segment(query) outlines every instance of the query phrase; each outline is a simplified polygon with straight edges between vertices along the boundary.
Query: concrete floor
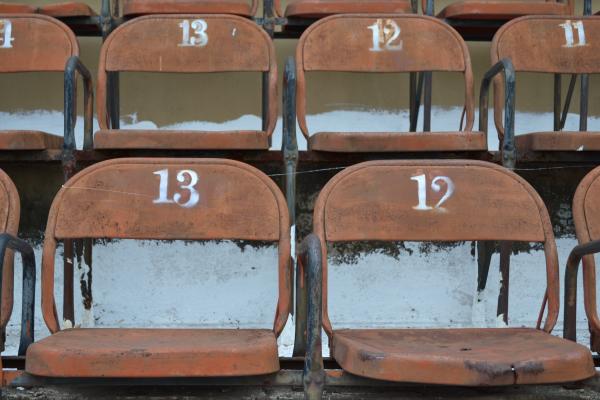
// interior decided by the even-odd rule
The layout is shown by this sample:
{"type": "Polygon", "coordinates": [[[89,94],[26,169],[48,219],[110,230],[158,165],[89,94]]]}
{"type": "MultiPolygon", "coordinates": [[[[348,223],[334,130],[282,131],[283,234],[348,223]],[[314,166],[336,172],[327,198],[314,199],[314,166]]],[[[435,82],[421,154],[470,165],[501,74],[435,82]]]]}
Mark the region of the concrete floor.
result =
{"type": "MultiPolygon", "coordinates": [[[[118,387],[56,388],[49,387],[30,389],[4,389],[2,399],[12,400],[39,399],[155,399],[236,399],[240,400],[261,399],[303,399],[303,394],[300,388],[232,388],[174,387],[152,387],[126,388],[118,387]]],[[[600,400],[600,382],[596,380],[582,385],[576,385],[567,387],[557,386],[537,386],[518,388],[513,387],[480,389],[452,388],[425,388],[414,386],[398,389],[375,389],[337,388],[328,392],[323,396],[324,400],[374,399],[385,400],[397,399],[402,400],[432,399],[443,400],[467,399],[474,400],[501,400],[505,399],[518,400],[536,400],[540,399],[555,400],[586,399],[592,400],[596,399],[600,400]]]]}

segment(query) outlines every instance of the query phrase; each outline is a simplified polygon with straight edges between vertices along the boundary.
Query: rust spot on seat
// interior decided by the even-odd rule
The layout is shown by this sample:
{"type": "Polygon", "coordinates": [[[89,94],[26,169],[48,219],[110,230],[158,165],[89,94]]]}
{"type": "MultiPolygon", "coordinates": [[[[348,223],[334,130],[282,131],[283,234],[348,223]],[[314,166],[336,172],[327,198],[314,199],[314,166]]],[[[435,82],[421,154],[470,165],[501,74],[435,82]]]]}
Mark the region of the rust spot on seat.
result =
{"type": "Polygon", "coordinates": [[[476,362],[468,360],[465,360],[464,364],[467,369],[475,371],[480,374],[484,375],[492,380],[501,377],[508,375],[513,375],[513,367],[505,364],[492,363],[484,362],[476,362]]]}
{"type": "Polygon", "coordinates": [[[360,351],[359,352],[359,356],[362,361],[376,361],[381,360],[385,358],[385,353],[376,353],[368,351],[362,350],[360,351]]]}

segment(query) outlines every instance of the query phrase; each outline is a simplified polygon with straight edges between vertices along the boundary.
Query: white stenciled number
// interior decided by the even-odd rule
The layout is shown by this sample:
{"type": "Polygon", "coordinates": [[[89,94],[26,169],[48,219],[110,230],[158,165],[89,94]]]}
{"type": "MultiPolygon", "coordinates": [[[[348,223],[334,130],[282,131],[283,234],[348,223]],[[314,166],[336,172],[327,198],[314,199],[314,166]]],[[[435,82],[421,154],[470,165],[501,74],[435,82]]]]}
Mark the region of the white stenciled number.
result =
{"type": "Polygon", "coordinates": [[[208,42],[208,36],[206,31],[208,26],[205,20],[198,19],[191,22],[191,24],[189,20],[183,20],[179,25],[182,30],[182,42],[177,46],[182,47],[189,47],[200,46],[198,47],[206,46],[208,42]],[[191,30],[193,31],[193,35],[191,35],[191,30]]]}
{"type": "Polygon", "coordinates": [[[386,51],[398,51],[402,50],[403,42],[399,38],[401,33],[401,29],[395,21],[391,19],[377,19],[377,22],[367,28],[372,30],[372,38],[373,46],[370,50],[375,52],[386,51]]]}
{"type": "Polygon", "coordinates": [[[587,45],[586,40],[584,26],[582,21],[576,21],[566,20],[565,23],[558,25],[563,28],[565,34],[565,38],[566,44],[562,47],[578,47],[587,45]],[[574,30],[577,31],[577,43],[575,43],[574,30]]]}
{"type": "Polygon", "coordinates": [[[443,176],[438,176],[434,177],[431,183],[431,189],[438,194],[443,189],[439,182],[444,182],[446,187],[446,191],[440,200],[432,207],[427,205],[427,180],[425,174],[420,175],[411,177],[410,179],[416,181],[418,186],[418,205],[412,208],[416,210],[425,211],[435,209],[441,209],[443,204],[453,195],[455,186],[453,182],[449,177],[443,176]]]}
{"type": "Polygon", "coordinates": [[[160,176],[159,187],[159,196],[153,200],[153,204],[169,204],[174,203],[185,208],[191,208],[198,204],[200,196],[195,186],[198,182],[198,176],[196,172],[191,170],[182,170],[178,171],[176,178],[180,184],[178,188],[189,191],[189,198],[187,202],[182,203],[183,194],[175,192],[171,200],[168,194],[169,173],[168,169],[162,169],[164,170],[155,171],[154,174],[160,176]]]}
{"type": "Polygon", "coordinates": [[[5,19],[0,21],[0,38],[1,42],[0,49],[12,48],[12,42],[15,40],[12,36],[12,24],[10,20],[5,19]]]}

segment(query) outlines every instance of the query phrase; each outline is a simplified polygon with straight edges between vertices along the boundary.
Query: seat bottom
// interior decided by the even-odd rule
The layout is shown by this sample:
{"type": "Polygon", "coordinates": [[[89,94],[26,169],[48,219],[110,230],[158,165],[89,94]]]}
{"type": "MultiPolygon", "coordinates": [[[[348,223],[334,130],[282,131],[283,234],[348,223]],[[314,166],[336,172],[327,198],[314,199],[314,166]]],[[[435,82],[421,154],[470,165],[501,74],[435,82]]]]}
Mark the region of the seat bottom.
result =
{"type": "Polygon", "coordinates": [[[595,370],[590,351],[584,346],[551,335],[539,330],[522,328],[478,329],[406,329],[372,330],[338,330],[333,333],[332,355],[344,370],[356,375],[388,381],[471,386],[492,386],[522,384],[542,384],[578,381],[594,376],[595,370]]]}
{"type": "Polygon", "coordinates": [[[49,4],[39,7],[39,13],[57,18],[87,17],[98,15],[91,7],[84,3],[72,2],[65,2],[63,3],[49,4]]]}
{"type": "Polygon", "coordinates": [[[285,17],[310,18],[322,18],[331,15],[337,14],[360,13],[382,14],[401,13],[412,13],[412,9],[410,0],[296,0],[289,3],[285,11],[285,17]]]}
{"type": "Polygon", "coordinates": [[[28,349],[26,357],[26,372],[35,375],[47,377],[76,378],[97,378],[101,377],[122,378],[201,377],[219,377],[260,375],[273,373],[279,371],[279,363],[276,336],[269,330],[215,329],[208,330],[196,329],[99,329],[70,329],[59,332],[32,344],[28,349]]]}
{"type": "Polygon", "coordinates": [[[44,6],[36,7],[25,4],[0,2],[0,13],[38,13],[58,18],[83,17],[89,17],[97,14],[86,3],[70,2],[61,3],[42,5],[44,6]]]}
{"type": "Polygon", "coordinates": [[[186,14],[230,14],[248,17],[253,16],[254,12],[248,0],[125,0],[123,6],[123,15],[128,17],[149,14],[175,14],[179,13],[186,14]]]}
{"type": "Polygon", "coordinates": [[[438,18],[457,19],[498,20],[510,20],[521,16],[532,15],[566,15],[570,14],[568,4],[555,1],[533,0],[524,1],[520,0],[502,0],[498,1],[476,0],[465,0],[451,3],[438,14],[438,18]]]}
{"type": "Polygon", "coordinates": [[[558,132],[538,132],[515,136],[515,141],[517,148],[521,151],[600,151],[600,132],[575,132],[562,131],[558,132]]]}
{"type": "Polygon", "coordinates": [[[0,130],[0,150],[34,150],[57,149],[61,148],[63,144],[63,138],[55,135],[40,131],[22,130],[13,130],[7,131],[0,130]]]}
{"type": "Polygon", "coordinates": [[[219,132],[148,130],[131,130],[121,129],[119,130],[99,130],[94,137],[94,148],[99,149],[135,149],[190,150],[268,150],[270,146],[268,134],[261,131],[241,131],[219,132]]]}
{"type": "Polygon", "coordinates": [[[309,137],[309,148],[312,150],[334,152],[424,152],[447,151],[487,151],[487,139],[484,133],[480,132],[354,132],[334,132],[318,132],[309,137]]]}

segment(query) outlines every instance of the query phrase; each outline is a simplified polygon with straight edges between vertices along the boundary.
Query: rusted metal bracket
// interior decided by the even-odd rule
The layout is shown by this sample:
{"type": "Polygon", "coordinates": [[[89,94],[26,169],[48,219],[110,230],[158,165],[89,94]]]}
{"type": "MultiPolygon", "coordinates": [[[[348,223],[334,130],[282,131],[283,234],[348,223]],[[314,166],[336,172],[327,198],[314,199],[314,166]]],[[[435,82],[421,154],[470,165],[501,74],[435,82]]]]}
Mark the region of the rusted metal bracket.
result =
{"type": "MultiPolygon", "coordinates": [[[[35,293],[36,273],[35,257],[33,249],[28,243],[21,239],[7,233],[2,233],[0,236],[0,260],[4,260],[7,248],[8,249],[21,253],[23,273],[22,296],[21,326],[20,341],[18,351],[18,356],[24,356],[29,345],[34,342],[35,293]]],[[[2,289],[3,285],[2,281],[4,266],[3,262],[0,272],[0,298],[2,298],[2,289]]],[[[4,350],[4,331],[3,333],[0,345],[0,350],[4,350]]]]}
{"type": "Polygon", "coordinates": [[[563,338],[576,341],[576,325],[577,303],[577,281],[579,266],[583,257],[587,255],[591,255],[600,252],[600,240],[596,240],[588,243],[575,246],[572,250],[568,258],[565,271],[565,281],[563,338]]]}

